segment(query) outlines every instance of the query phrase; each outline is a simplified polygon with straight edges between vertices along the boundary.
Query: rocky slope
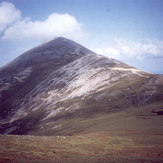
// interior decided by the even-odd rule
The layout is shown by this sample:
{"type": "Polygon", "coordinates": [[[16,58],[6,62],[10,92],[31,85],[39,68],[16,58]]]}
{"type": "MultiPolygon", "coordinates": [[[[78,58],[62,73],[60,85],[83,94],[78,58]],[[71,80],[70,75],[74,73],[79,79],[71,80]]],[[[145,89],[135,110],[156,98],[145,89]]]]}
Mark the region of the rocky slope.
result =
{"type": "MultiPolygon", "coordinates": [[[[11,134],[25,134],[48,135],[55,135],[59,134],[66,135],[75,134],[87,131],[89,127],[95,128],[94,123],[95,119],[101,117],[108,115],[114,112],[120,112],[133,107],[134,109],[151,105],[155,106],[155,113],[162,108],[163,94],[163,77],[160,75],[156,75],[145,72],[123,63],[116,60],[99,55],[68,39],[60,37],[49,42],[39,46],[23,54],[4,67],[0,69],[0,133],[11,134]],[[93,122],[92,117],[96,117],[93,122]]],[[[107,130],[107,126],[103,128],[99,127],[99,130],[107,130]]]]}

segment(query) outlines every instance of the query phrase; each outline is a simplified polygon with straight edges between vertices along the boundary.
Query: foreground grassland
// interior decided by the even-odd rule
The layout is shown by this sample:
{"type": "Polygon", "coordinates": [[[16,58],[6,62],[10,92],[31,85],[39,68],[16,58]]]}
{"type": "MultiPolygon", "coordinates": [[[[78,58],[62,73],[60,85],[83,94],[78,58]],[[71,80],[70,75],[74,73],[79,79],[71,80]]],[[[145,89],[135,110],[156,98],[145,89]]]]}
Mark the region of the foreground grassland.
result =
{"type": "Polygon", "coordinates": [[[59,120],[47,124],[47,125],[43,132],[34,132],[35,130],[27,135],[0,135],[0,163],[50,163],[163,163],[163,126],[162,103],[156,103],[154,104],[146,105],[142,107],[125,109],[120,112],[116,111],[107,113],[99,113],[88,117],[82,116],[68,117],[67,119],[59,120]],[[54,129],[54,131],[48,129],[49,125],[57,126],[60,125],[60,127],[54,129]],[[48,133],[54,136],[44,136],[47,132],[48,133]],[[37,134],[41,136],[36,136],[37,134]]]}
{"type": "Polygon", "coordinates": [[[154,163],[159,162],[163,162],[163,135],[143,135],[132,132],[126,131],[107,131],[103,132],[96,132],[88,134],[82,134],[74,136],[19,136],[9,135],[11,136],[4,135],[0,135],[0,163],[7,163],[14,162],[18,163],[43,162],[48,162],[71,163],[81,162],[88,163],[86,162],[95,163],[93,162],[102,163],[106,162],[113,163],[117,162],[122,163],[138,163],[140,162],[145,163],[150,162],[154,163]]]}

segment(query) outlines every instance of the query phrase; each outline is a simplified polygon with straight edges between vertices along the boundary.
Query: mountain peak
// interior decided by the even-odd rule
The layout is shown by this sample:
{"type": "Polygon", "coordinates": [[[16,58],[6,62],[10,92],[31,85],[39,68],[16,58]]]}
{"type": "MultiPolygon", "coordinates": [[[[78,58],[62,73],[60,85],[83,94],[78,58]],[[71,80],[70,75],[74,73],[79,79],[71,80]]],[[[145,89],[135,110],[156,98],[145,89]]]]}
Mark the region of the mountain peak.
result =
{"type": "MultiPolygon", "coordinates": [[[[88,127],[93,127],[91,126],[83,126],[80,131],[79,129],[81,125],[81,117],[84,120],[90,119],[85,124],[94,124],[94,117],[109,114],[113,111],[117,112],[125,109],[129,109],[138,106],[148,104],[153,101],[159,104],[163,96],[160,92],[163,88],[162,84],[163,80],[162,78],[142,71],[116,60],[99,55],[96,54],[79,44],[63,37],[59,37],[44,44],[34,48],[28,51],[17,58],[0,71],[0,133],[11,134],[48,134],[46,135],[64,133],[69,134],[83,132],[87,132],[88,127]],[[73,127],[77,122],[78,126],[73,127]],[[74,120],[75,124],[71,124],[74,120]],[[68,130],[72,128],[72,132],[68,130]]],[[[103,116],[101,120],[97,117],[97,123],[101,124],[100,130],[104,125],[108,129],[103,116]]],[[[97,124],[95,126],[95,131],[97,124]]]]}
{"type": "Polygon", "coordinates": [[[70,42],[74,42],[75,44],[75,42],[71,40],[61,36],[57,37],[55,37],[55,38],[45,43],[46,44],[53,42],[53,43],[58,42],[62,43],[62,42],[66,41],[70,42]]]}
{"type": "Polygon", "coordinates": [[[70,40],[64,37],[60,36],[58,36],[60,37],[56,37],[52,40],[70,40]]]}
{"type": "Polygon", "coordinates": [[[35,66],[39,64],[51,62],[59,64],[64,61],[65,62],[69,63],[69,61],[72,61],[89,54],[95,54],[95,53],[79,44],[73,41],[63,37],[57,37],[57,38],[38,46],[26,52],[15,59],[3,68],[11,69],[15,68],[15,69],[23,67],[35,66]]]}

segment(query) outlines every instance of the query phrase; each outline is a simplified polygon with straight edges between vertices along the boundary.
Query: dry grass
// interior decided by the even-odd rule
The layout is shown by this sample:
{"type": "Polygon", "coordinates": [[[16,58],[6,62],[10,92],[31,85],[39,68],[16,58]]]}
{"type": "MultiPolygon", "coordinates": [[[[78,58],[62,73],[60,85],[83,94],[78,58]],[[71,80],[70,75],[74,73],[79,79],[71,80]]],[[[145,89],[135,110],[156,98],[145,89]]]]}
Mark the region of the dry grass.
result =
{"type": "Polygon", "coordinates": [[[129,162],[127,163],[136,162],[163,162],[163,137],[160,135],[142,135],[127,131],[114,131],[110,132],[104,131],[106,132],[98,132],[73,136],[58,136],[60,137],[54,136],[13,136],[0,135],[0,162],[47,162],[92,162],[129,162]]]}

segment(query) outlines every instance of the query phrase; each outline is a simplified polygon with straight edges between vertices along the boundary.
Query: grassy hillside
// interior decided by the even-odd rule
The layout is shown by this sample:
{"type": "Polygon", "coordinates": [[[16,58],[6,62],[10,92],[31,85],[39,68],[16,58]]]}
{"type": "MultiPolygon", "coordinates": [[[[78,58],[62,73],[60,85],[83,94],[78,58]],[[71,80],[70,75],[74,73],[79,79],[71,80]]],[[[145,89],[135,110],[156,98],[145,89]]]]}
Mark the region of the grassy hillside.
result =
{"type": "Polygon", "coordinates": [[[134,76],[129,79],[126,77],[113,84],[111,87],[104,89],[98,92],[93,93],[86,97],[76,97],[61,101],[54,105],[51,111],[52,112],[56,110],[62,106],[66,110],[63,110],[55,115],[46,119],[48,106],[47,107],[43,106],[40,109],[27,112],[28,114],[24,117],[14,121],[0,126],[0,133],[6,133],[22,135],[30,134],[31,135],[71,135],[83,133],[87,133],[96,131],[100,131],[120,129],[148,131],[152,132],[151,127],[153,126],[154,130],[159,133],[162,128],[162,116],[157,115],[157,111],[162,111],[163,105],[162,106],[163,93],[163,84],[158,85],[154,84],[157,82],[157,76],[151,75],[151,78],[145,78],[134,76]],[[67,108],[71,108],[71,110],[67,111],[67,108]],[[144,124],[144,119],[147,121],[144,124]]]}
{"type": "Polygon", "coordinates": [[[109,115],[103,112],[90,116],[89,118],[85,116],[72,116],[61,119],[47,123],[47,129],[38,132],[34,130],[28,133],[29,134],[43,135],[46,134],[57,136],[50,136],[10,135],[0,135],[0,163],[21,162],[21,163],[40,162],[45,162],[74,163],[79,162],[93,163],[95,162],[102,163],[106,162],[111,163],[141,163],[139,162],[148,163],[159,163],[163,162],[163,118],[162,114],[163,108],[161,103],[155,103],[135,108],[130,108],[119,111],[110,112],[109,115]],[[55,126],[52,129],[51,126],[55,126]]]}

